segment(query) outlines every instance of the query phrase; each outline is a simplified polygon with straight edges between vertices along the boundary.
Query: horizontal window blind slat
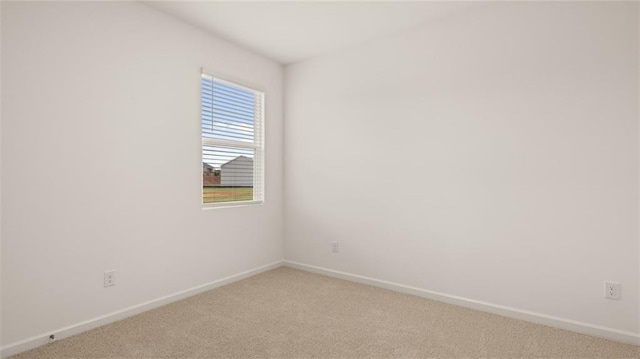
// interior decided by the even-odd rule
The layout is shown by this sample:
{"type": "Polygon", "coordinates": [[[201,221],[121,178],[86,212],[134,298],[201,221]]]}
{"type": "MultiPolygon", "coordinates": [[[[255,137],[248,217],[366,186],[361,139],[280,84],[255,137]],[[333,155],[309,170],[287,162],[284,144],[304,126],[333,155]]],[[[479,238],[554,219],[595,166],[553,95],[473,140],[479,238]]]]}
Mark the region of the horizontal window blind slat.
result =
{"type": "Polygon", "coordinates": [[[242,98],[235,96],[232,94],[220,92],[219,90],[209,89],[202,89],[202,98],[209,101],[216,100],[223,100],[227,102],[236,103],[240,105],[244,105],[249,106],[253,105],[257,99],[251,98],[242,98]]]}
{"type": "Polygon", "coordinates": [[[218,82],[214,81],[213,84],[213,89],[229,95],[234,96],[240,99],[253,99],[255,94],[251,91],[250,91],[218,82]]]}
{"type": "Polygon", "coordinates": [[[252,102],[257,99],[260,99],[256,97],[257,92],[253,92],[240,89],[240,90],[235,89],[231,87],[218,86],[215,82],[213,85],[207,84],[201,87],[201,90],[207,93],[215,93],[220,94],[227,97],[232,98],[238,101],[250,101],[252,102]]]}
{"type": "Polygon", "coordinates": [[[250,110],[253,110],[253,106],[256,102],[256,100],[251,98],[247,99],[239,99],[235,97],[229,95],[215,90],[207,91],[209,90],[203,90],[203,94],[202,99],[203,103],[208,104],[215,102],[222,102],[236,106],[244,107],[250,110]]]}
{"type": "Polygon", "coordinates": [[[238,141],[223,139],[214,139],[206,137],[202,137],[202,143],[206,145],[213,146],[230,146],[242,148],[255,148],[260,146],[254,142],[238,141]]]}
{"type": "Polygon", "coordinates": [[[253,102],[250,106],[221,100],[216,98],[216,99],[203,100],[202,104],[202,108],[212,109],[217,108],[226,108],[230,110],[244,113],[253,114],[255,110],[253,102]]]}
{"type": "Polygon", "coordinates": [[[240,137],[247,138],[253,141],[254,137],[254,131],[251,129],[246,129],[224,126],[220,124],[213,123],[210,127],[207,123],[207,126],[203,127],[203,133],[216,134],[222,136],[228,135],[231,136],[236,136],[240,137]]]}
{"type": "Polygon", "coordinates": [[[208,115],[213,114],[213,115],[227,117],[233,119],[238,119],[239,121],[243,121],[253,123],[255,119],[255,113],[249,113],[240,111],[236,111],[225,108],[217,107],[202,107],[201,110],[208,115]]]}
{"type": "Polygon", "coordinates": [[[246,138],[224,134],[205,134],[205,138],[208,138],[214,140],[218,139],[221,140],[225,140],[241,142],[252,144],[254,144],[253,143],[252,139],[248,138],[246,138]]]}
{"type": "Polygon", "coordinates": [[[243,124],[253,126],[254,122],[253,118],[248,118],[238,117],[233,115],[217,112],[216,113],[212,113],[212,116],[214,120],[224,120],[240,124],[243,124]]]}
{"type": "Polygon", "coordinates": [[[253,134],[246,134],[238,132],[221,131],[217,130],[210,131],[205,130],[204,129],[203,134],[211,136],[206,136],[204,137],[219,136],[224,139],[224,138],[229,137],[233,137],[253,142],[253,134]]]}
{"type": "Polygon", "coordinates": [[[213,113],[218,113],[230,116],[241,118],[247,121],[253,122],[255,118],[255,112],[251,111],[252,112],[246,111],[240,108],[220,105],[214,106],[202,106],[201,110],[213,113]]]}
{"type": "Polygon", "coordinates": [[[240,107],[248,111],[254,111],[255,100],[240,101],[236,99],[228,97],[222,94],[218,93],[214,93],[213,96],[207,97],[203,97],[203,104],[211,106],[214,104],[228,106],[240,107]]]}
{"type": "Polygon", "coordinates": [[[250,107],[236,103],[224,101],[219,99],[214,99],[212,103],[212,108],[222,108],[227,109],[231,111],[234,111],[249,114],[253,114],[254,112],[253,103],[250,107]]]}
{"type": "Polygon", "coordinates": [[[212,111],[215,117],[217,115],[231,117],[250,122],[254,122],[254,114],[241,111],[237,111],[221,107],[214,107],[212,111]]]}
{"type": "Polygon", "coordinates": [[[210,127],[216,124],[221,126],[230,125],[234,127],[234,128],[243,129],[246,131],[254,131],[255,127],[253,124],[243,123],[244,122],[233,121],[221,118],[203,117],[202,119],[202,123],[210,127]]]}
{"type": "Polygon", "coordinates": [[[202,119],[205,120],[219,122],[223,122],[239,126],[250,127],[254,127],[254,121],[251,121],[243,119],[239,119],[235,117],[225,115],[217,114],[210,113],[203,111],[202,115],[202,119]]]}
{"type": "Polygon", "coordinates": [[[225,127],[217,126],[212,127],[208,125],[205,127],[203,127],[203,133],[210,134],[214,134],[239,136],[249,138],[253,140],[254,136],[253,130],[226,129],[225,127]]]}

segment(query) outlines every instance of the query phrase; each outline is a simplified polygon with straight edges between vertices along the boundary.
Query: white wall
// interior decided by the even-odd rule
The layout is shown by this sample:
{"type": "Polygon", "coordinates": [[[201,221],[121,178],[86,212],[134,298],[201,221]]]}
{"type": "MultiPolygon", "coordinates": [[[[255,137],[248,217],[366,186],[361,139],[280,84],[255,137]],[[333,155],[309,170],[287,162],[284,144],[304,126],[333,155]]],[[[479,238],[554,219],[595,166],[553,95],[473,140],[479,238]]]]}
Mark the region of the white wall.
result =
{"type": "Polygon", "coordinates": [[[636,3],[506,3],[494,4],[330,55],[288,66],[285,70],[285,242],[285,259],[312,265],[632,333],[638,333],[638,13],[636,3]],[[619,281],[623,286],[622,301],[603,299],[604,280],[619,281]],[[330,241],[340,241],[340,254],[330,254],[330,241]]]}
{"type": "MultiPolygon", "coordinates": [[[[1,143],[2,135],[2,115],[3,111],[2,102],[2,70],[2,44],[0,38],[0,347],[2,344],[2,302],[2,283],[1,279],[2,267],[2,205],[1,207],[2,199],[2,190],[1,192],[2,184],[2,147],[1,143]]],[[[0,3],[0,34],[2,27],[2,7],[0,3]]]]}
{"type": "Polygon", "coordinates": [[[282,259],[282,66],[220,40],[139,3],[2,3],[2,313],[2,344],[6,345],[282,259]],[[265,205],[207,210],[201,208],[201,178],[199,100],[200,66],[215,71],[214,75],[266,91],[266,200],[265,205]],[[103,270],[117,269],[117,286],[103,289],[103,270]]]}

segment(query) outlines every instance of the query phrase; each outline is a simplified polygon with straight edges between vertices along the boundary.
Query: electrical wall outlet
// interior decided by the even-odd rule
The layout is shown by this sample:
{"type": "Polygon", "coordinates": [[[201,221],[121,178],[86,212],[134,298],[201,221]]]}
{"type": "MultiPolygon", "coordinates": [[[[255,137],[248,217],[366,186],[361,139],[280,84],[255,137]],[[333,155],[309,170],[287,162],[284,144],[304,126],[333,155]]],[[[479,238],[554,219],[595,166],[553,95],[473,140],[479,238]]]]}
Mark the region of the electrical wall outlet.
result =
{"type": "Polygon", "coordinates": [[[115,285],[115,275],[116,271],[107,271],[105,272],[104,273],[104,287],[116,286],[115,285]]]}
{"type": "Polygon", "coordinates": [[[331,252],[334,253],[338,253],[339,251],[339,245],[338,241],[333,241],[332,243],[332,247],[331,252]]]}
{"type": "Polygon", "coordinates": [[[611,282],[605,282],[605,298],[610,299],[616,300],[620,300],[621,298],[621,286],[619,283],[611,282]]]}

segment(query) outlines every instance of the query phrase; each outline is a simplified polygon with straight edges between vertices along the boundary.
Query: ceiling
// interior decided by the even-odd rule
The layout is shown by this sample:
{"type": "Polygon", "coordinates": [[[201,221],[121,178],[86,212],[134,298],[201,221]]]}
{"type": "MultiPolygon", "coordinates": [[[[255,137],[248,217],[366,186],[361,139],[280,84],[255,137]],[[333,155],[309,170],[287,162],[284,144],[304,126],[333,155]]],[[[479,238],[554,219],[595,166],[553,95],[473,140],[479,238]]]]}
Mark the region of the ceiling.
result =
{"type": "Polygon", "coordinates": [[[433,21],[478,5],[478,3],[451,1],[414,2],[391,1],[387,2],[344,1],[324,2],[301,1],[293,2],[254,2],[238,1],[234,2],[168,1],[147,1],[146,4],[221,37],[283,64],[289,64],[358,44],[377,37],[408,29],[429,21],[433,21]]]}

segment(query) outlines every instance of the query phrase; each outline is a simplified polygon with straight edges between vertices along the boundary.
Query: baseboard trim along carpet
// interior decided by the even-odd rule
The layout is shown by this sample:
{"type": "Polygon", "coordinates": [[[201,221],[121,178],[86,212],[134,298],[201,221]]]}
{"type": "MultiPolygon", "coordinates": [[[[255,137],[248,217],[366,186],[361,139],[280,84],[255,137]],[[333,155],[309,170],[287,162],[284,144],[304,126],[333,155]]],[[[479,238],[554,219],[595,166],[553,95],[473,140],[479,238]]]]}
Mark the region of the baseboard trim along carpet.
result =
{"type": "Polygon", "coordinates": [[[413,295],[425,298],[490,313],[552,327],[629,344],[640,345],[640,335],[635,333],[586,323],[518,309],[451,295],[372,278],[291,261],[284,260],[284,265],[292,268],[359,283],[413,295]]]}
{"type": "Polygon", "coordinates": [[[205,292],[261,273],[282,266],[284,262],[281,260],[246,271],[223,278],[198,286],[149,301],[79,323],[38,335],[19,342],[8,344],[0,349],[0,357],[5,358],[49,343],[49,336],[55,334],[55,340],[63,339],[98,327],[103,326],[152,309],[205,292]]]}

